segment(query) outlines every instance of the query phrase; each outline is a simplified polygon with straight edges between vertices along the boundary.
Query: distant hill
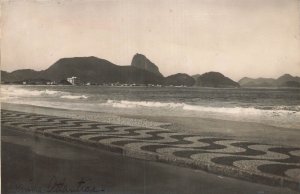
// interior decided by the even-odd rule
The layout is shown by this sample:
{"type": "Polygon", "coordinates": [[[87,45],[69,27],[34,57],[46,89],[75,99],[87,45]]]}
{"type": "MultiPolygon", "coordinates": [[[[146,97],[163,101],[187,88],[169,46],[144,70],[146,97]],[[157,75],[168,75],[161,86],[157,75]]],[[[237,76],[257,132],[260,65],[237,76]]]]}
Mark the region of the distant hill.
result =
{"type": "Polygon", "coordinates": [[[239,84],[236,82],[227,77],[226,77],[222,74],[218,72],[207,72],[209,73],[205,73],[197,77],[196,84],[196,86],[207,87],[215,87],[219,88],[228,87],[239,87],[239,84]]]}
{"type": "Polygon", "coordinates": [[[147,58],[144,55],[140,54],[136,53],[138,54],[135,54],[132,60],[131,65],[131,66],[148,71],[153,73],[157,75],[158,76],[163,77],[163,75],[159,72],[159,68],[147,58]]]}
{"type": "Polygon", "coordinates": [[[242,78],[238,83],[218,72],[209,72],[202,74],[198,74],[191,76],[183,73],[179,73],[165,77],[159,72],[159,68],[142,54],[135,54],[133,58],[130,66],[120,66],[103,59],[92,56],[88,57],[84,57],[62,58],[45,70],[37,71],[30,69],[22,69],[11,72],[1,71],[1,83],[14,83],[19,84],[24,82],[31,84],[41,84],[54,81],[60,84],[68,84],[66,80],[68,78],[74,76],[78,77],[83,83],[100,84],[109,84],[113,83],[128,84],[154,84],[180,86],[215,87],[286,87],[299,87],[300,83],[300,77],[284,74],[277,79],[267,78],[259,78],[255,79],[246,77],[242,78]]]}
{"type": "Polygon", "coordinates": [[[1,80],[9,80],[10,78],[10,73],[9,73],[5,71],[2,71],[1,69],[1,80]]]}
{"type": "Polygon", "coordinates": [[[269,78],[259,78],[255,79],[246,77],[244,78],[243,78],[238,82],[241,86],[246,87],[271,87],[276,85],[275,83],[275,79],[269,78]]]}
{"type": "Polygon", "coordinates": [[[216,87],[238,87],[239,85],[235,82],[219,73],[215,72],[211,72],[200,75],[194,78],[186,74],[180,73],[169,76],[165,78],[159,71],[159,68],[142,54],[135,54],[133,58],[130,66],[120,66],[112,63],[104,59],[101,59],[93,56],[87,57],[82,57],[64,58],[60,59],[52,65],[47,70],[38,71],[27,69],[16,70],[10,73],[1,70],[1,82],[15,83],[19,84],[25,82],[29,84],[42,84],[48,82],[54,81],[59,84],[68,84],[66,79],[74,76],[79,78],[81,82],[86,83],[88,82],[94,84],[109,84],[113,83],[128,84],[157,84],[164,85],[183,86],[216,87]]]}
{"type": "Polygon", "coordinates": [[[194,78],[195,82],[198,78],[199,76],[200,78],[201,74],[196,74],[191,76],[194,78]]]}
{"type": "Polygon", "coordinates": [[[179,73],[177,74],[171,75],[165,78],[164,84],[166,85],[181,86],[193,86],[195,82],[194,78],[188,75],[188,74],[179,73]]]}
{"type": "Polygon", "coordinates": [[[10,82],[15,82],[30,79],[43,78],[39,76],[40,74],[40,72],[39,71],[35,71],[30,69],[23,69],[21,70],[17,70],[10,73],[9,73],[5,71],[1,71],[1,81],[10,82]]]}
{"type": "Polygon", "coordinates": [[[289,75],[291,74],[284,74],[284,75],[279,77],[278,79],[268,78],[258,78],[256,79],[245,77],[240,80],[239,79],[239,84],[243,87],[298,87],[297,85],[298,82],[300,85],[300,77],[294,76],[296,77],[289,75]]]}
{"type": "Polygon", "coordinates": [[[300,83],[300,77],[289,75],[291,74],[285,74],[281,76],[276,80],[276,84],[279,86],[283,86],[287,84],[287,82],[296,82],[300,83]]]}
{"type": "Polygon", "coordinates": [[[119,66],[112,63],[106,60],[93,57],[77,57],[73,58],[64,58],[59,60],[47,69],[42,71],[37,71],[25,69],[23,70],[18,70],[11,73],[1,72],[2,76],[1,80],[5,82],[13,82],[25,80],[42,79],[40,78],[56,81],[60,81],[73,76],[79,77],[83,82],[91,82],[100,84],[107,83],[117,83],[115,82],[124,83],[149,84],[162,84],[164,78],[149,71],[131,66],[119,66]]]}
{"type": "Polygon", "coordinates": [[[300,82],[292,81],[287,81],[282,84],[280,85],[283,87],[300,87],[300,82]]]}

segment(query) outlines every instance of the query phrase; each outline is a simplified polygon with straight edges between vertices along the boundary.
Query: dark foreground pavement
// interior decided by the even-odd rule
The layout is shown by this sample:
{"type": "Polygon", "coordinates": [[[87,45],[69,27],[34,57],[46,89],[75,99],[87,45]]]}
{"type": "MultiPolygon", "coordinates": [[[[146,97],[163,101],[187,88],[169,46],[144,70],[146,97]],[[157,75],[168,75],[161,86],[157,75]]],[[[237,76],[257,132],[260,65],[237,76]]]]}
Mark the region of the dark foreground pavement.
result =
{"type": "Polygon", "coordinates": [[[81,146],[75,145],[61,141],[45,137],[23,133],[10,127],[2,127],[2,193],[111,193],[151,193],[159,194],[188,193],[221,194],[219,193],[256,194],[279,193],[286,194],[295,192],[287,188],[273,187],[253,183],[230,178],[223,177],[201,171],[154,162],[125,157],[121,155],[81,146]]]}
{"type": "Polygon", "coordinates": [[[83,146],[83,145],[120,154],[127,157],[153,161],[203,170],[208,172],[249,181],[274,186],[287,187],[300,192],[300,147],[269,144],[236,139],[232,138],[203,136],[199,134],[190,134],[183,131],[179,132],[161,127],[153,127],[149,128],[100,122],[39,114],[5,110],[1,109],[1,124],[5,127],[13,127],[22,132],[50,137],[83,146]]]}

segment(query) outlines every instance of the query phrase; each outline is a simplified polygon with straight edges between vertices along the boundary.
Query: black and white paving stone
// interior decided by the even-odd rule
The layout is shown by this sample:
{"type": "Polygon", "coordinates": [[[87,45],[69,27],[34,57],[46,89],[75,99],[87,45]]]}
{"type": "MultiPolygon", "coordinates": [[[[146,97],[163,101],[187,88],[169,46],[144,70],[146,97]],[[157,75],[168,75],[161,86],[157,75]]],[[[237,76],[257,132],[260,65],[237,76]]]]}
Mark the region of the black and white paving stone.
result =
{"type": "Polygon", "coordinates": [[[90,121],[73,119],[6,110],[2,110],[1,120],[2,126],[9,126],[23,131],[46,135],[59,138],[68,141],[68,140],[85,143],[89,143],[103,147],[112,148],[109,150],[119,152],[127,156],[141,159],[154,160],[201,169],[220,174],[278,186],[286,186],[300,191],[300,147],[287,147],[250,142],[231,139],[212,137],[207,137],[196,135],[175,132],[168,129],[160,128],[143,128],[90,121]]]}

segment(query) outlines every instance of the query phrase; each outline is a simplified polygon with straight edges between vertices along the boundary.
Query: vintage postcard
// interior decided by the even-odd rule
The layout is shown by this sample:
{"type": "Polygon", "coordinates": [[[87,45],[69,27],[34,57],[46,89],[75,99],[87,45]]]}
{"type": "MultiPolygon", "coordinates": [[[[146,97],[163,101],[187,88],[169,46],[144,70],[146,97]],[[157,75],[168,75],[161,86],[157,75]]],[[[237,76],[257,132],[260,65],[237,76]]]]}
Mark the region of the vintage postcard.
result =
{"type": "Polygon", "coordinates": [[[1,194],[35,193],[124,194],[241,194],[292,194],[300,191],[300,2],[295,0],[1,0],[1,194]]]}

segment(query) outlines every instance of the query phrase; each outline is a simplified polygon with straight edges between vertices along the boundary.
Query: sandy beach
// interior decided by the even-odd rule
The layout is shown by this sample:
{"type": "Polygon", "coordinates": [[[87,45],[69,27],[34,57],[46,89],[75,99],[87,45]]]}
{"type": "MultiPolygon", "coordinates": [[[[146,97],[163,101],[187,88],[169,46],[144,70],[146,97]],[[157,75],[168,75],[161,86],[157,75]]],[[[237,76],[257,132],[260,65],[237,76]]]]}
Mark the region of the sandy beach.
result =
{"type": "Polygon", "coordinates": [[[299,179],[299,150],[297,129],[278,128],[264,124],[213,119],[186,117],[175,117],[141,116],[72,110],[59,109],[16,104],[4,104],[2,106],[2,127],[10,128],[36,136],[47,137],[64,142],[116,153],[126,158],[132,158],[163,163],[195,169],[203,170],[212,173],[272,186],[287,187],[298,191],[299,179]]]}
{"type": "Polygon", "coordinates": [[[132,126],[156,128],[165,128],[173,130],[177,132],[181,132],[194,134],[213,137],[223,137],[260,143],[287,146],[300,146],[299,140],[300,138],[300,129],[294,128],[295,129],[281,127],[277,127],[260,123],[237,121],[204,118],[164,116],[140,116],[125,114],[116,114],[101,112],[82,111],[76,110],[57,109],[27,105],[2,103],[1,105],[3,109],[41,114],[55,116],[57,116],[87,120],[132,126]]]}

